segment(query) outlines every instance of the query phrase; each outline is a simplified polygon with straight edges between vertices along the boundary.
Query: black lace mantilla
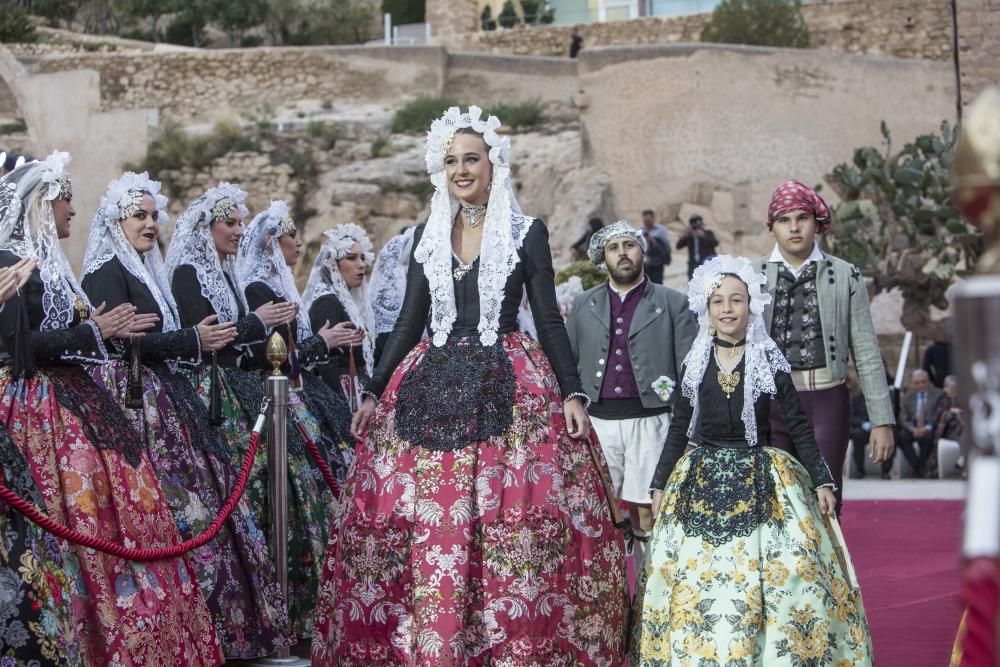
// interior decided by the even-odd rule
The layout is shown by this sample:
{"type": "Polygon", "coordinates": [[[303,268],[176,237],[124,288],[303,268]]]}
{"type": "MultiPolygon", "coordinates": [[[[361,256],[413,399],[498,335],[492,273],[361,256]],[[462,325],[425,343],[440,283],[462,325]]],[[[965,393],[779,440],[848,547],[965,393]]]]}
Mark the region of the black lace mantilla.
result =
{"type": "Polygon", "coordinates": [[[6,427],[0,422],[0,463],[4,476],[4,485],[22,498],[31,502],[44,513],[46,509],[42,497],[37,488],[26,461],[24,457],[13,441],[6,427]]]}
{"type": "Polygon", "coordinates": [[[677,491],[675,514],[683,527],[686,535],[700,537],[717,547],[735,538],[748,536],[758,527],[774,518],[777,493],[769,455],[758,447],[737,449],[703,446],[690,453],[691,461],[689,470],[677,491]]]}
{"type": "MultiPolygon", "coordinates": [[[[266,374],[262,372],[251,372],[233,367],[222,367],[226,382],[236,398],[242,409],[248,424],[254,425],[265,397],[266,374]]],[[[290,454],[305,456],[306,450],[305,444],[294,422],[294,415],[290,414],[286,420],[286,428],[287,450],[290,454]]]]}
{"type": "Polygon", "coordinates": [[[512,426],[515,391],[515,376],[512,362],[500,343],[487,347],[481,345],[477,337],[450,341],[443,347],[430,346],[426,354],[416,367],[412,368],[400,384],[396,406],[396,430],[400,438],[430,450],[449,451],[507,433],[512,426]]]}
{"type": "Polygon", "coordinates": [[[183,421],[190,434],[193,444],[202,451],[223,460],[229,460],[230,454],[228,447],[217,429],[211,426],[208,408],[187,378],[170,370],[165,364],[155,363],[148,366],[160,381],[161,385],[174,405],[179,415],[184,417],[183,421]]]}
{"type": "Polygon", "coordinates": [[[50,367],[45,371],[59,403],[79,418],[86,436],[97,449],[111,449],[122,453],[130,464],[137,466],[141,461],[143,439],[135,430],[122,410],[111,395],[98,385],[82,367],[50,367]]]}

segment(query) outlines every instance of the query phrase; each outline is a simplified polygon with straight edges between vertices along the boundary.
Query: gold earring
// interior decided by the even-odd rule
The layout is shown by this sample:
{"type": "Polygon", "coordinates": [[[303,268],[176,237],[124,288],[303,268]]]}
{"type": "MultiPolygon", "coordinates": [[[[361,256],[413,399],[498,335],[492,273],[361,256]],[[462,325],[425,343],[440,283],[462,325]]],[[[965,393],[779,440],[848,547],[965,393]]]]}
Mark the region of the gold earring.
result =
{"type": "Polygon", "coordinates": [[[709,333],[710,337],[715,337],[717,333],[716,329],[714,326],[710,326],[709,329],[709,333]]]}

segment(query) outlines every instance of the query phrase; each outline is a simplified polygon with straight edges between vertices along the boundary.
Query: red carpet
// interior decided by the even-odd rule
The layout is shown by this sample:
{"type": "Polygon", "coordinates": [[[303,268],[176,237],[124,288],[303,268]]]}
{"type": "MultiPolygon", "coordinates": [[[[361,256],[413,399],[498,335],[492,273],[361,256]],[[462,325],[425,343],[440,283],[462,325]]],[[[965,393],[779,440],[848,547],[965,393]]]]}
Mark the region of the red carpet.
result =
{"type": "Polygon", "coordinates": [[[842,528],[859,577],[872,633],[877,667],[947,667],[961,612],[959,597],[959,553],[961,541],[963,502],[938,500],[873,501],[849,500],[843,505],[842,528]]]}

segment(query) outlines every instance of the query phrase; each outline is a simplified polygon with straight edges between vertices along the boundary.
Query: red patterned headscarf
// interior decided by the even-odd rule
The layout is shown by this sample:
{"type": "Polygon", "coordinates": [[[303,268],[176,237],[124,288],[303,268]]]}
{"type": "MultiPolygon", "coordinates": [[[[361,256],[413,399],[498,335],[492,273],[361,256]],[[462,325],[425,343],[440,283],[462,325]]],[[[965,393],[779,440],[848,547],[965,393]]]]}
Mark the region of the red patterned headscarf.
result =
{"type": "Polygon", "coordinates": [[[798,181],[790,180],[781,185],[773,194],[769,205],[767,225],[770,230],[775,220],[790,211],[801,210],[814,214],[817,224],[817,232],[822,234],[828,230],[832,221],[830,209],[821,196],[812,189],[798,181]]]}

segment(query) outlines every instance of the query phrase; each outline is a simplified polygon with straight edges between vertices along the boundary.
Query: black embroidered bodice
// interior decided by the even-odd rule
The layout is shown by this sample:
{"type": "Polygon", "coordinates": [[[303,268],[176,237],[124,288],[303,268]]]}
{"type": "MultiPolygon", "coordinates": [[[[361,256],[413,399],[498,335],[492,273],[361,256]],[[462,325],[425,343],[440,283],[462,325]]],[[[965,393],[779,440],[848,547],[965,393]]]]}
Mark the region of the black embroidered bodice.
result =
{"type": "MultiPolygon", "coordinates": [[[[741,380],[728,399],[717,381],[718,366],[711,356],[699,392],[699,418],[689,442],[702,447],[714,447],[728,449],[748,449],[742,415],[745,381],[744,364],[742,360],[735,370],[741,374],[741,380]]],[[[803,410],[789,373],[779,372],[775,377],[777,401],[800,461],[816,487],[832,483],[833,478],[820,452],[808,417],[803,410]]],[[[650,485],[651,489],[663,489],[675,466],[687,447],[689,439],[687,433],[693,412],[691,403],[682,393],[680,381],[672,398],[673,412],[666,442],[650,485]]],[[[767,446],[770,441],[769,413],[771,397],[762,393],[754,407],[757,429],[757,448],[767,446]]]]}
{"type": "MultiPolygon", "coordinates": [[[[290,323],[273,329],[282,337],[287,347],[291,341],[294,346],[300,367],[304,369],[324,362],[330,355],[325,341],[318,335],[311,336],[304,341],[298,342],[298,323],[296,319],[292,319],[290,323]]],[[[263,282],[253,282],[244,289],[249,309],[252,311],[268,302],[285,303],[287,299],[277,296],[272,288],[263,282]]],[[[255,369],[270,371],[272,367],[265,354],[266,346],[266,341],[251,345],[252,364],[255,369]]]]}
{"type": "MultiPolygon", "coordinates": [[[[564,398],[583,391],[564,323],[556,299],[552,262],[547,229],[542,221],[534,220],[518,253],[519,261],[507,279],[500,313],[498,335],[517,331],[517,316],[523,293],[526,288],[535,323],[539,341],[553,368],[564,398]]],[[[426,324],[431,305],[430,290],[423,266],[411,256],[402,310],[367,389],[376,396],[381,395],[397,365],[419,341],[426,324]]],[[[447,347],[460,338],[477,336],[480,316],[478,285],[479,264],[477,260],[471,269],[461,280],[455,281],[455,297],[457,314],[447,347]]],[[[425,227],[421,224],[414,232],[413,248],[417,249],[425,227]]],[[[453,259],[452,268],[458,268],[457,260],[453,259]]]]}
{"type": "MultiPolygon", "coordinates": [[[[211,303],[202,293],[201,286],[195,269],[192,265],[182,264],[175,269],[171,284],[172,291],[179,311],[182,327],[195,327],[208,315],[218,315],[211,303]]],[[[224,273],[228,289],[232,292],[238,308],[238,319],[236,323],[237,337],[234,342],[217,353],[218,363],[224,366],[237,367],[248,352],[250,345],[264,341],[266,337],[266,329],[259,317],[252,313],[247,313],[230,276],[224,273]]]]}
{"type": "MultiPolygon", "coordinates": [[[[176,361],[188,366],[195,366],[201,362],[200,342],[193,326],[168,332],[163,332],[163,313],[148,287],[123,267],[117,257],[113,257],[98,269],[84,277],[81,285],[94,305],[106,303],[106,311],[126,302],[135,306],[137,314],[156,314],[160,319],[154,327],[146,332],[139,342],[142,362],[157,362],[176,361]]],[[[130,350],[130,342],[116,339],[112,343],[112,348],[116,354],[127,357],[130,350]]]]}
{"type": "MultiPolygon", "coordinates": [[[[317,332],[327,321],[332,326],[350,320],[347,311],[336,295],[332,294],[325,294],[313,300],[308,312],[311,328],[317,332]]],[[[316,368],[319,375],[329,386],[341,390],[340,377],[348,373],[348,349],[340,346],[330,351],[328,362],[316,368]]],[[[359,376],[365,376],[365,364],[363,347],[359,345],[353,348],[355,367],[359,376]]]]}

